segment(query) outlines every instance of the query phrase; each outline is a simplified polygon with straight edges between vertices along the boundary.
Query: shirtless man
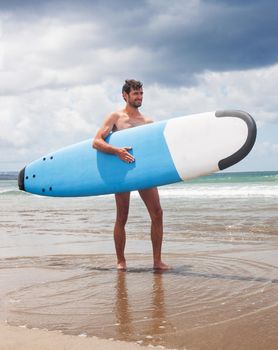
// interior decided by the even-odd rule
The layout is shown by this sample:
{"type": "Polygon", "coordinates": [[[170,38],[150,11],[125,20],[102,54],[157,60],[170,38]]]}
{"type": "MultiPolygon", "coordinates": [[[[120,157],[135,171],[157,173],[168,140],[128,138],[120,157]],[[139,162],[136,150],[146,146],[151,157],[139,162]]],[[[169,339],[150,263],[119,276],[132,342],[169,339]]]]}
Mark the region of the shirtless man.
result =
{"type": "MultiPolygon", "coordinates": [[[[127,147],[119,148],[107,143],[105,139],[111,132],[115,132],[124,129],[138,126],[143,124],[152,123],[151,119],[146,117],[140,113],[138,109],[142,105],[143,93],[142,83],[134,80],[126,80],[122,90],[123,97],[126,103],[125,109],[109,114],[104,121],[103,125],[98,131],[93,141],[93,147],[100,151],[116,155],[124,162],[131,163],[136,159],[128,152],[132,147],[127,147]]],[[[148,210],[151,220],[151,236],[153,251],[153,265],[155,269],[169,269],[168,265],[164,264],[161,259],[161,251],[163,235],[163,225],[162,210],[160,204],[159,196],[157,188],[153,188],[138,191],[148,210]]],[[[114,238],[117,257],[117,269],[126,270],[126,261],[124,253],[126,239],[125,226],[128,216],[130,200],[130,192],[124,192],[115,194],[117,213],[114,231],[114,238]]]]}

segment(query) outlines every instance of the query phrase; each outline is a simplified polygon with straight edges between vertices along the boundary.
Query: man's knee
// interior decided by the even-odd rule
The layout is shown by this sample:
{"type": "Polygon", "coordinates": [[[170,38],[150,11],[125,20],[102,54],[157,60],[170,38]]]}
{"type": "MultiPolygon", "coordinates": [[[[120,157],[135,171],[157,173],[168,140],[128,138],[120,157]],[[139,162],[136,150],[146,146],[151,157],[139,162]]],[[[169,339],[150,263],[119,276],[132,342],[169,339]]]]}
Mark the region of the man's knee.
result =
{"type": "Polygon", "coordinates": [[[128,218],[128,211],[121,211],[121,212],[117,214],[116,223],[118,225],[125,226],[128,218]]]}
{"type": "Polygon", "coordinates": [[[153,222],[160,222],[162,220],[163,216],[163,211],[161,207],[157,207],[153,209],[150,214],[151,218],[153,222]]]}

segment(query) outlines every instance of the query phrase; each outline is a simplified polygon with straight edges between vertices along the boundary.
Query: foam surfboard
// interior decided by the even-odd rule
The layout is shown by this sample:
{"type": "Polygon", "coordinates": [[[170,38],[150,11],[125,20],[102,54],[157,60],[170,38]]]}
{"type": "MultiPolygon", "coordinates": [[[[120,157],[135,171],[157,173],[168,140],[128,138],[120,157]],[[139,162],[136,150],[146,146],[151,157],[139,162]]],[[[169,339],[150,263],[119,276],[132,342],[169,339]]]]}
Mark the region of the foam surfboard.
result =
{"type": "Polygon", "coordinates": [[[28,165],[20,171],[18,178],[19,189],[38,195],[48,196],[67,197],[100,195],[144,189],[173,183],[197,177],[228,168],[243,159],[250,151],[255,143],[256,135],[256,124],[252,117],[246,112],[234,110],[224,110],[180,117],[127,129],[112,133],[107,137],[106,141],[114,146],[123,147],[128,146],[132,147],[131,153],[135,156],[135,163],[125,163],[116,156],[92,149],[92,139],[87,140],[62,149],[44,156],[28,165]]]}

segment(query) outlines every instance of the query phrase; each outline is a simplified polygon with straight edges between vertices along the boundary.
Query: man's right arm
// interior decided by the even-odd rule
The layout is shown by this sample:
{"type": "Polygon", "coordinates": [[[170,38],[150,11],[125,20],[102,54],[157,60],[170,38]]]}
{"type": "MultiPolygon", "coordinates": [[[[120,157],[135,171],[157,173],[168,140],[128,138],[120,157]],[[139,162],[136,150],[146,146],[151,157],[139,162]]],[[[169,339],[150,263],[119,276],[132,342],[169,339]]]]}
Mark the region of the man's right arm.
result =
{"type": "Polygon", "coordinates": [[[119,117],[120,116],[116,113],[111,113],[105,120],[103,125],[97,132],[94,139],[92,144],[93,148],[103,152],[112,154],[116,155],[122,160],[129,163],[133,162],[135,160],[133,156],[127,151],[131,149],[131,147],[125,147],[121,148],[111,145],[105,141],[105,138],[109,135],[117,121],[119,117]]]}

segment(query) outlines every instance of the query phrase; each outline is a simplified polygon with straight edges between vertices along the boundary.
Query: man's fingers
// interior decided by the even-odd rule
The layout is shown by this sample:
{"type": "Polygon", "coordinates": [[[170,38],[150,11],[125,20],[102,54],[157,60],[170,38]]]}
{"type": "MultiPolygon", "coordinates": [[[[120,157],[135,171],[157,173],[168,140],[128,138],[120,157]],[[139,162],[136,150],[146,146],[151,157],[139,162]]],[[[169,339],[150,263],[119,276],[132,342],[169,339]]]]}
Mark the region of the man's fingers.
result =
{"type": "Polygon", "coordinates": [[[124,148],[119,148],[118,153],[118,157],[122,160],[126,162],[130,163],[135,161],[135,159],[132,154],[131,155],[128,151],[132,149],[132,147],[122,147],[124,148]]]}
{"type": "Polygon", "coordinates": [[[128,146],[123,148],[126,150],[126,154],[125,155],[124,160],[128,162],[133,162],[135,159],[132,154],[131,154],[127,151],[132,150],[132,147],[128,146]]]}
{"type": "Polygon", "coordinates": [[[131,154],[127,151],[133,149],[130,147],[125,147],[126,151],[124,158],[125,161],[129,162],[133,162],[135,159],[132,154],[131,154]]]}
{"type": "Polygon", "coordinates": [[[130,155],[126,155],[126,156],[127,157],[123,158],[129,162],[133,162],[135,159],[132,155],[128,154],[130,155]]]}

